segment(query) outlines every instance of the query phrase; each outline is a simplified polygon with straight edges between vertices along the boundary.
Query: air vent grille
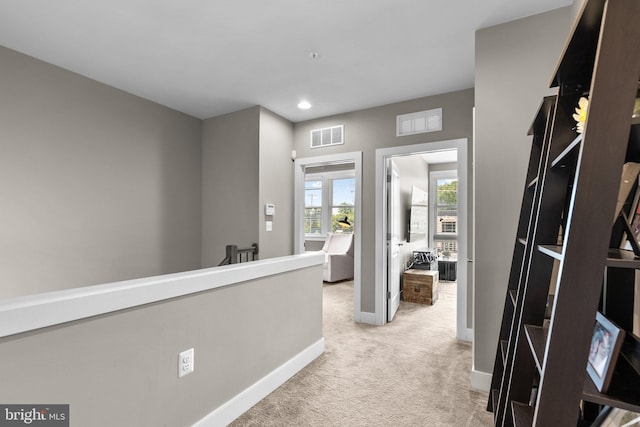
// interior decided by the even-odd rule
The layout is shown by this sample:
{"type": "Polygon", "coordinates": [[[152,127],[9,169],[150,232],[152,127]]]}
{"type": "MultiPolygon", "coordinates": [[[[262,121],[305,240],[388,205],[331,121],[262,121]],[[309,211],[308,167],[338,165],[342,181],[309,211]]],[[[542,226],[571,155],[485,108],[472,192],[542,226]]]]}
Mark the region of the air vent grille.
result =
{"type": "Polygon", "coordinates": [[[344,144],[344,125],[339,125],[337,126],[329,127],[320,129],[316,129],[311,131],[311,148],[315,148],[344,144]]]}
{"type": "Polygon", "coordinates": [[[435,109],[411,113],[397,116],[397,136],[403,136],[442,130],[442,108],[435,109]]]}

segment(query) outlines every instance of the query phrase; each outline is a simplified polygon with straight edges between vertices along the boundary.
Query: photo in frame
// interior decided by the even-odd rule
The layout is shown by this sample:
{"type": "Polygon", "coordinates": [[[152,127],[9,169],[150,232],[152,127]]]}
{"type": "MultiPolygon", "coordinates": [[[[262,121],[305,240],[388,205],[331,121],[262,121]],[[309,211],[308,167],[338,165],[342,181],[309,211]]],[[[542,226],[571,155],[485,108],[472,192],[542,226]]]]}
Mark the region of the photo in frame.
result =
{"type": "Polygon", "coordinates": [[[603,393],[607,391],[624,338],[625,332],[599,312],[597,312],[595,325],[590,348],[587,366],[587,372],[598,390],[603,393]]]}
{"type": "Polygon", "coordinates": [[[590,425],[593,427],[640,427],[640,413],[634,412],[619,408],[605,407],[596,420],[590,425]]]}

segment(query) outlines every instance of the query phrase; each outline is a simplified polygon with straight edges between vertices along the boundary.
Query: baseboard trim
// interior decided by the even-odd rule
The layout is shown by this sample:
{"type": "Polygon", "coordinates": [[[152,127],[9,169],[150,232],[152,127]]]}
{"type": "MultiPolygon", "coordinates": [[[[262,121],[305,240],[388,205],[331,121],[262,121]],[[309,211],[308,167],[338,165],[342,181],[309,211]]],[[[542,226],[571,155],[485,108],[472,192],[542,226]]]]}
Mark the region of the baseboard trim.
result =
{"type": "Polygon", "coordinates": [[[361,312],[360,315],[360,323],[370,324],[373,325],[377,325],[376,320],[376,315],[375,313],[367,312],[361,312]]]}
{"type": "Polygon", "coordinates": [[[489,392],[491,386],[492,374],[480,371],[472,370],[470,378],[471,388],[482,391],[489,392]]]}
{"type": "Polygon", "coordinates": [[[274,370],[245,390],[228,401],[194,424],[193,427],[215,427],[223,425],[227,425],[237,418],[265,397],[322,354],[325,350],[325,345],[324,338],[322,338],[274,370]]]}

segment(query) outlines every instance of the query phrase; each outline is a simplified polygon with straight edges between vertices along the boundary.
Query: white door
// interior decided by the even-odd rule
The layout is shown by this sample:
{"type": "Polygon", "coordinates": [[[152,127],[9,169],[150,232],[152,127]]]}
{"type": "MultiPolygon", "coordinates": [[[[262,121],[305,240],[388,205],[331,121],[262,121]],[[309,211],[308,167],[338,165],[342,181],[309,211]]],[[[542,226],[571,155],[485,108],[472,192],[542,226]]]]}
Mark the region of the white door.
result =
{"type": "Polygon", "coordinates": [[[388,194],[388,221],[387,230],[390,230],[388,242],[388,281],[388,290],[387,294],[388,298],[388,322],[392,321],[399,307],[400,301],[400,285],[401,263],[400,247],[402,246],[401,240],[402,230],[401,224],[399,224],[399,210],[402,209],[399,181],[399,174],[394,162],[390,160],[391,167],[389,169],[390,176],[387,180],[389,186],[387,194],[388,194]]]}

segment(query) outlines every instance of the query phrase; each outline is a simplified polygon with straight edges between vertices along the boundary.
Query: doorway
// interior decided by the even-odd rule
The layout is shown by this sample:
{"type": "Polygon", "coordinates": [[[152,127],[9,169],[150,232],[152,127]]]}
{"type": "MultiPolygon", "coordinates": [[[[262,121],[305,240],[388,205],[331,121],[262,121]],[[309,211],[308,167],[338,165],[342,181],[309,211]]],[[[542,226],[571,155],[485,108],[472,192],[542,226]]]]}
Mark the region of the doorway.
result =
{"type": "Polygon", "coordinates": [[[389,302],[388,298],[390,290],[388,261],[390,257],[390,248],[387,242],[387,237],[392,232],[389,228],[389,198],[387,182],[391,160],[395,157],[450,150],[457,150],[458,200],[458,227],[457,234],[458,256],[456,324],[456,335],[459,340],[472,341],[472,330],[467,323],[472,317],[468,312],[469,307],[468,298],[471,294],[468,290],[469,285],[467,279],[467,219],[468,171],[467,138],[459,139],[381,149],[376,150],[376,253],[375,292],[376,324],[382,325],[386,323],[389,312],[389,302]]]}
{"type": "Polygon", "coordinates": [[[354,321],[361,322],[361,205],[362,183],[362,152],[352,152],[333,155],[329,155],[297,159],[294,162],[294,254],[300,254],[305,252],[305,241],[304,218],[305,200],[304,196],[305,190],[305,174],[308,168],[329,167],[338,165],[353,164],[354,177],[355,181],[353,224],[354,274],[354,305],[353,309],[354,321]]]}

